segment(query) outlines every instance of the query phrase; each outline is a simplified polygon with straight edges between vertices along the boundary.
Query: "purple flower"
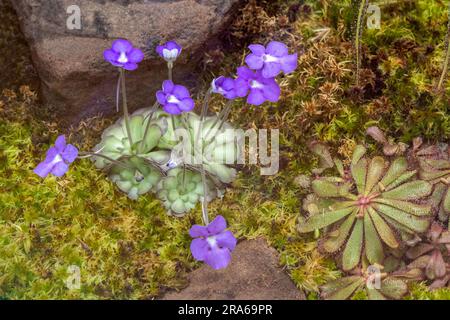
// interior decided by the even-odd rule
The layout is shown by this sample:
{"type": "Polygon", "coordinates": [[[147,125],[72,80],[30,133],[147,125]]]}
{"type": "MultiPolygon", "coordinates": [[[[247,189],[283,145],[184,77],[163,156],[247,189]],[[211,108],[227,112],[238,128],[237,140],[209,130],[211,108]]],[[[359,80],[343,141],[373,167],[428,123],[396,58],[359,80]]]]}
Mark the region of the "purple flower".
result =
{"type": "Polygon", "coordinates": [[[230,99],[235,99],[237,96],[235,90],[235,80],[233,79],[221,76],[213,80],[212,85],[212,91],[215,93],[221,94],[222,95],[226,98],[232,100],[230,99]]]}
{"type": "Polygon", "coordinates": [[[238,97],[245,97],[250,90],[250,92],[247,98],[247,103],[258,106],[266,101],[277,102],[280,96],[281,91],[279,86],[274,78],[267,78],[263,77],[261,71],[254,72],[247,67],[241,66],[243,67],[239,67],[237,71],[238,77],[235,81],[236,93],[238,97]]]}
{"type": "Polygon", "coordinates": [[[174,62],[178,57],[181,53],[182,49],[183,48],[174,41],[169,41],[165,43],[165,44],[157,46],[156,50],[158,54],[168,62],[174,62]]]}
{"type": "Polygon", "coordinates": [[[266,78],[272,78],[277,76],[282,71],[287,74],[293,71],[297,68],[297,63],[298,55],[296,54],[289,55],[287,46],[280,42],[273,41],[268,44],[266,48],[264,46],[257,44],[253,44],[248,47],[253,52],[246,57],[245,61],[250,68],[254,70],[262,70],[262,76],[266,78]]]}
{"type": "Polygon", "coordinates": [[[112,48],[104,51],[104,56],[105,60],[109,62],[113,65],[131,71],[137,69],[139,63],[144,59],[144,55],[142,51],[138,48],[134,48],[132,44],[127,40],[121,39],[117,39],[112,44],[112,48]]]}
{"type": "Polygon", "coordinates": [[[186,87],[180,85],[176,85],[170,80],[163,81],[162,90],[157,91],[156,95],[158,102],[162,105],[165,112],[176,115],[185,112],[191,111],[194,107],[194,102],[190,95],[190,94],[186,87]]]}
{"type": "Polygon", "coordinates": [[[78,156],[78,151],[76,147],[70,144],[66,145],[65,137],[66,136],[62,135],[57,138],[55,142],[55,146],[50,148],[47,152],[45,160],[38,165],[34,170],[34,172],[41,177],[44,178],[50,173],[58,177],[62,176],[67,172],[69,168],[69,164],[73,162],[78,156]]]}
{"type": "Polygon", "coordinates": [[[218,270],[227,267],[231,260],[231,253],[235,248],[237,241],[231,232],[225,230],[227,226],[225,219],[219,215],[207,226],[194,225],[190,230],[190,234],[194,239],[191,244],[190,248],[194,258],[199,261],[203,261],[214,269],[218,270]]]}

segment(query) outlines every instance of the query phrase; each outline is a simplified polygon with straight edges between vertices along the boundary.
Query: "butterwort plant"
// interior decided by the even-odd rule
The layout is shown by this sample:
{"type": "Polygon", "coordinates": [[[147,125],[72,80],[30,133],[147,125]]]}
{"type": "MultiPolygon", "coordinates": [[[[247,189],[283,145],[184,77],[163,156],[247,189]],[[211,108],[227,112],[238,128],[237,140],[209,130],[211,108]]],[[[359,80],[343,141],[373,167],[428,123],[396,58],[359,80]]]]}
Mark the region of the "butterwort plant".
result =
{"type": "Polygon", "coordinates": [[[276,79],[281,73],[288,74],[297,68],[297,54],[289,54],[287,46],[279,42],[271,42],[265,47],[256,43],[250,46],[251,53],[245,60],[248,66],[239,66],[235,77],[219,76],[213,80],[204,97],[199,114],[193,113],[196,105],[187,87],[175,82],[173,78],[174,66],[183,49],[176,41],[169,41],[156,47],[156,52],[167,64],[167,77],[155,95],[155,104],[151,107],[138,110],[131,115],[128,110],[125,78],[127,73],[137,70],[144,59],[144,52],[125,39],[117,39],[103,53],[104,60],[117,68],[119,74],[116,92],[116,109],[119,110],[119,101],[121,96],[123,117],[103,132],[101,141],[92,151],[80,152],[75,146],[66,143],[64,136],[59,136],[54,145],[48,151],[45,159],[33,171],[43,178],[51,174],[60,177],[64,175],[76,158],[91,158],[97,168],[104,170],[121,191],[134,200],[146,193],[153,192],[160,198],[168,213],[179,218],[201,202],[201,225],[193,225],[189,232],[193,239],[190,247],[193,258],[206,264],[216,270],[226,268],[230,263],[237,241],[232,232],[228,230],[225,218],[219,215],[209,222],[208,203],[225,192],[225,186],[235,180],[236,170],[221,161],[220,155],[227,154],[237,160],[238,154],[234,139],[227,139],[226,131],[233,127],[226,121],[236,101],[243,99],[250,105],[259,106],[266,102],[277,102],[282,94],[276,79]],[[208,115],[209,102],[213,94],[221,95],[227,101],[218,115],[208,115]],[[199,161],[191,164],[180,150],[179,145],[184,138],[191,144],[192,152],[200,154],[199,161]],[[187,136],[182,139],[177,135],[181,128],[187,136]],[[207,158],[205,152],[210,154],[207,158]]]}

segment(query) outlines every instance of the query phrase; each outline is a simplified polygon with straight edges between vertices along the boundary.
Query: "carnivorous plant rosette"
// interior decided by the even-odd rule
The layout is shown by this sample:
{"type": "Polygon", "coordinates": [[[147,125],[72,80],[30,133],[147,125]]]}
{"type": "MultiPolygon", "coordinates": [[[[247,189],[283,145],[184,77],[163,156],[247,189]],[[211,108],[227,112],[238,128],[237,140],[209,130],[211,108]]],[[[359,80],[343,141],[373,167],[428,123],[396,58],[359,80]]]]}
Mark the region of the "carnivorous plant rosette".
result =
{"type": "MultiPolygon", "coordinates": [[[[350,167],[352,181],[347,181],[340,177],[322,177],[312,181],[312,188],[314,193],[319,199],[323,198],[333,200],[332,209],[315,212],[307,219],[299,222],[298,229],[301,233],[310,232],[330,226],[331,230],[321,242],[321,249],[328,253],[337,253],[342,247],[342,266],[344,271],[350,271],[359,265],[362,255],[372,264],[382,264],[385,257],[385,247],[398,248],[400,244],[399,233],[410,235],[426,232],[430,224],[430,218],[432,213],[430,204],[421,203],[421,199],[431,194],[432,187],[430,183],[422,180],[416,180],[416,170],[408,170],[408,164],[405,158],[401,157],[394,159],[390,164],[383,158],[378,156],[371,159],[365,157],[366,149],[360,145],[355,148],[350,167]]],[[[338,168],[344,177],[343,167],[341,163],[338,168]]]]}
{"type": "Polygon", "coordinates": [[[382,270],[378,269],[374,272],[367,268],[363,268],[355,271],[353,274],[327,283],[321,287],[321,297],[326,300],[345,300],[351,298],[356,292],[364,291],[369,300],[401,299],[408,291],[407,283],[403,277],[408,277],[408,275],[383,273],[382,270]]]}

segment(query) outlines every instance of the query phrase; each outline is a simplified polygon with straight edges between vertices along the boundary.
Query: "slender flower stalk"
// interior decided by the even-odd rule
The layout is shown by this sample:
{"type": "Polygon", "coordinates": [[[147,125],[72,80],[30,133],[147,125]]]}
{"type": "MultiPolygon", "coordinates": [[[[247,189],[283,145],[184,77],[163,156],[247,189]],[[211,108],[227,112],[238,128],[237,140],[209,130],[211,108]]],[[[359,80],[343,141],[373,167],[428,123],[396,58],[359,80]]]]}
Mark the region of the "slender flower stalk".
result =
{"type": "Polygon", "coordinates": [[[206,175],[204,167],[202,162],[201,168],[201,172],[203,188],[204,193],[203,197],[202,206],[202,217],[203,223],[204,225],[208,225],[209,223],[208,206],[207,195],[207,190],[206,175]]]}
{"type": "Polygon", "coordinates": [[[224,124],[228,118],[232,108],[233,102],[233,100],[228,100],[225,106],[220,112],[218,116],[215,120],[210,129],[209,129],[205,135],[205,141],[208,141],[209,136],[212,131],[213,131],[215,127],[219,122],[219,125],[217,129],[217,132],[221,130],[224,124]]]}
{"type": "Polygon", "coordinates": [[[159,105],[158,101],[156,101],[149,113],[148,118],[149,118],[144,132],[143,138],[140,143],[138,149],[139,152],[142,152],[142,149],[144,145],[144,141],[146,141],[147,136],[149,129],[151,125],[151,122],[153,118],[153,116],[159,106],[159,105]]]}
{"type": "Polygon", "coordinates": [[[113,164],[121,166],[127,169],[133,169],[133,168],[120,161],[113,159],[110,157],[100,153],[92,152],[80,152],[79,154],[79,158],[81,159],[85,158],[98,157],[103,158],[109,161],[113,164]]]}
{"type": "Polygon", "coordinates": [[[116,90],[116,111],[118,114],[119,110],[119,106],[120,94],[120,88],[122,80],[122,73],[119,72],[119,75],[116,90]]]}
{"type": "Polygon", "coordinates": [[[124,69],[120,68],[121,85],[122,93],[123,110],[124,116],[124,120],[127,134],[131,149],[132,149],[133,143],[131,132],[129,116],[127,101],[126,89],[125,78],[124,69]]]}

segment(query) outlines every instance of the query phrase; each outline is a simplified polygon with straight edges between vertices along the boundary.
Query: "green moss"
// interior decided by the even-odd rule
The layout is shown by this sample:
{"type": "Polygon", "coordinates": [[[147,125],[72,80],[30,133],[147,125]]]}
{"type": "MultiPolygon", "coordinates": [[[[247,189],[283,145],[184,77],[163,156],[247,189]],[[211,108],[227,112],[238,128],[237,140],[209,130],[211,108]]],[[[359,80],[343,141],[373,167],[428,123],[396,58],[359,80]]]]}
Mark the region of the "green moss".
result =
{"type": "Polygon", "coordinates": [[[419,283],[417,284],[413,284],[411,287],[410,295],[405,299],[416,300],[450,300],[450,288],[443,288],[435,290],[430,291],[426,285],[419,283]]]}

